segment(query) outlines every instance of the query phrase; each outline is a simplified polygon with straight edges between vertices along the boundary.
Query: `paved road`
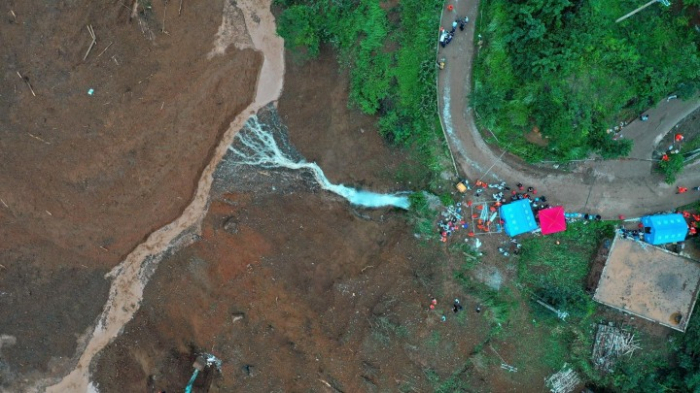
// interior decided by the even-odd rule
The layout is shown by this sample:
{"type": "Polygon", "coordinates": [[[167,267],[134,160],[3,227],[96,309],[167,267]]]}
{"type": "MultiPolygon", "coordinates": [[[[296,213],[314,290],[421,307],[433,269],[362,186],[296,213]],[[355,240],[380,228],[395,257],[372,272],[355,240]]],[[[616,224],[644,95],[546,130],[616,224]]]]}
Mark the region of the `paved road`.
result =
{"type": "MultiPolygon", "coordinates": [[[[438,77],[438,101],[441,120],[460,172],[473,181],[482,178],[487,181],[506,181],[512,184],[521,183],[533,186],[555,203],[563,204],[568,211],[574,211],[601,214],[605,218],[612,218],[622,214],[629,217],[670,210],[698,199],[700,195],[690,192],[680,195],[675,195],[675,186],[665,184],[661,176],[652,172],[652,162],[635,159],[585,162],[577,166],[569,173],[541,166],[530,165],[519,159],[485,143],[475,124],[473,110],[469,106],[468,97],[471,87],[472,61],[475,55],[474,40],[474,29],[478,14],[479,0],[450,0],[456,9],[451,12],[444,9],[442,17],[442,25],[448,28],[456,17],[467,15],[470,21],[464,32],[457,31],[455,38],[448,47],[439,49],[438,57],[447,58],[447,66],[438,77]]],[[[656,142],[678,122],[700,106],[700,98],[689,101],[663,101],[655,108],[648,111],[650,118],[648,122],[634,121],[624,129],[623,135],[636,141],[631,157],[643,159],[650,158],[652,149],[656,142]]],[[[700,185],[700,170],[693,168],[680,175],[677,184],[691,187],[700,185]]]]}

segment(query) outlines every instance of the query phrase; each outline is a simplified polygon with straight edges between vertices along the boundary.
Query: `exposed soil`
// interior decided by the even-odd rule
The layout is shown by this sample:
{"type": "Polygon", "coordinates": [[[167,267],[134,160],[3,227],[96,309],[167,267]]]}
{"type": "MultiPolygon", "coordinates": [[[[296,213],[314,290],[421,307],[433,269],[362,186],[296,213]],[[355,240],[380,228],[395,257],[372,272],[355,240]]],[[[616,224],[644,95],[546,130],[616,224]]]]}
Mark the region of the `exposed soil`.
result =
{"type": "Polygon", "coordinates": [[[176,217],[188,202],[202,168],[208,161],[209,152],[230,122],[251,100],[261,58],[255,52],[230,49],[232,56],[207,58],[212,40],[221,21],[221,2],[190,2],[180,18],[175,7],[168,10],[169,26],[167,35],[160,32],[163,13],[162,2],[153,2],[153,10],[129,22],[130,11],[120,3],[68,2],[10,2],[3,13],[13,11],[17,18],[4,18],[0,48],[2,59],[0,110],[0,149],[3,159],[0,165],[0,194],[10,211],[29,231],[93,260],[90,266],[112,267],[148,233],[176,217]],[[86,24],[92,24],[99,42],[86,61],[81,61],[90,42],[86,24]],[[37,96],[33,96],[16,72],[28,78],[37,96]],[[95,91],[93,97],[87,94],[91,87],[95,91]]]}
{"type": "MultiPolygon", "coordinates": [[[[347,73],[338,70],[337,60],[329,48],[325,48],[319,57],[302,64],[294,60],[295,56],[287,56],[285,93],[279,103],[279,108],[283,121],[291,130],[291,141],[308,161],[314,161],[318,163],[331,181],[370,188],[375,191],[391,191],[400,188],[393,180],[398,169],[407,164],[404,151],[388,149],[376,130],[376,118],[362,115],[358,110],[348,110],[348,94],[349,82],[347,73]]],[[[411,187],[407,183],[403,187],[411,187]]]]}
{"type": "MultiPolygon", "coordinates": [[[[230,160],[223,162],[213,191],[214,199],[203,226],[201,240],[164,260],[147,288],[143,306],[121,336],[103,352],[93,371],[101,392],[133,391],[145,389],[150,382],[154,389],[179,390],[188,382],[195,351],[212,351],[224,360],[223,372],[212,378],[200,377],[195,386],[204,391],[326,391],[328,384],[341,391],[380,391],[411,387],[424,391],[431,389],[425,373],[433,369],[442,379],[464,366],[475,346],[484,339],[489,327],[484,314],[473,313],[474,300],[454,286],[442,286],[452,267],[438,247],[421,248],[399,212],[392,210],[358,211],[340,199],[317,189],[304,174],[230,166],[230,160]],[[452,297],[460,297],[466,308],[456,319],[450,309],[452,297]],[[431,296],[439,296],[443,303],[434,311],[427,310],[431,296]],[[440,323],[443,312],[450,319],[440,323]]],[[[315,129],[304,128],[303,132],[327,132],[326,128],[315,129]]]]}
{"type": "MultiPolygon", "coordinates": [[[[362,210],[318,188],[306,173],[233,166],[229,157],[217,168],[210,206],[195,243],[168,251],[145,290],[142,305],[120,335],[91,362],[92,377],[101,392],[181,391],[190,377],[195,354],[207,350],[224,360],[221,373],[209,369],[196,379],[197,392],[268,391],[430,391],[450,377],[468,384],[474,392],[542,392],[543,378],[553,370],[531,363],[530,345],[541,339],[523,313],[509,324],[509,335],[487,342],[495,314],[483,305],[481,314],[474,311],[479,302],[454,279],[465,258],[437,242],[425,244],[415,235],[403,212],[392,209],[362,210]],[[465,309],[455,315],[451,309],[453,300],[459,297],[465,309]],[[510,375],[500,368],[503,361],[521,369],[510,375]],[[440,299],[435,311],[427,308],[432,298],[440,299]]],[[[80,337],[96,323],[110,287],[104,275],[150,232],[177,217],[190,200],[203,166],[209,163],[213,147],[236,115],[251,102],[261,61],[259,53],[229,47],[224,56],[207,57],[222,19],[221,10],[235,3],[187,1],[181,17],[172,1],[167,8],[167,35],[163,30],[164,2],[152,2],[153,8],[129,22],[130,9],[123,4],[9,2],[0,40],[1,69],[0,90],[0,237],[0,334],[13,336],[17,343],[0,336],[2,389],[18,391],[24,379],[62,376],[70,370],[80,337]],[[84,25],[93,25],[99,41],[86,61],[81,61],[90,42],[84,25]],[[27,76],[36,96],[16,73],[27,76]]],[[[276,109],[268,106],[260,116],[273,124],[278,116],[289,128],[289,139],[302,157],[319,163],[331,180],[380,191],[412,189],[397,173],[411,166],[402,153],[387,146],[377,134],[374,119],[347,108],[347,75],[339,71],[333,55],[324,50],[318,60],[302,65],[288,61],[284,93],[276,109]]],[[[496,249],[508,240],[496,235],[483,237],[484,267],[474,270],[477,279],[513,292],[516,259],[501,258],[496,249]]]]}
{"type": "MultiPolygon", "coordinates": [[[[107,347],[93,366],[93,376],[101,392],[179,390],[188,382],[196,352],[211,351],[223,359],[222,373],[210,372],[196,379],[195,391],[413,391],[429,391],[454,374],[476,391],[541,391],[547,368],[506,376],[493,352],[475,355],[474,349],[487,339],[492,316],[486,306],[480,314],[473,310],[479,302],[452,279],[461,262],[460,254],[447,254],[437,241],[421,245],[400,212],[392,209],[369,210],[354,208],[338,197],[320,190],[308,174],[234,166],[229,156],[218,169],[212,194],[213,202],[204,221],[201,240],[163,260],[145,292],[143,305],[122,335],[107,347]],[[451,310],[453,298],[459,298],[465,309],[456,315],[451,310]],[[432,297],[440,299],[434,312],[427,308],[432,297]]],[[[308,96],[304,101],[296,98],[308,88],[304,83],[287,83],[279,105],[285,123],[299,125],[288,129],[290,141],[313,140],[313,147],[294,144],[304,154],[320,153],[318,161],[333,180],[391,188],[395,183],[382,160],[357,160],[351,178],[342,161],[322,154],[359,131],[349,124],[366,124],[368,137],[377,138],[371,123],[375,121],[345,108],[346,94],[308,96]],[[312,128],[302,121],[303,107],[322,105],[338,108],[338,117],[350,121],[330,128],[324,121],[312,128]]],[[[336,65],[325,52],[312,75],[318,90],[325,91],[337,81],[336,65]]],[[[351,143],[344,155],[351,156],[370,149],[376,157],[387,157],[402,165],[396,153],[377,140],[370,144],[351,143]]],[[[483,250],[493,256],[503,239],[496,236],[484,242],[483,250]]],[[[496,262],[507,282],[514,272],[512,261],[496,262]]],[[[277,124],[276,112],[269,106],[260,117],[267,124],[277,124]]],[[[287,81],[294,79],[301,68],[288,64],[287,81]]],[[[499,355],[514,358],[509,348],[500,348],[499,355]]]]}
{"type": "Polygon", "coordinates": [[[16,345],[3,345],[3,387],[30,375],[49,372],[43,377],[65,373],[75,352],[78,339],[93,325],[106,300],[109,283],[103,276],[149,233],[178,216],[188,204],[200,174],[222,132],[239,112],[251,102],[262,58],[255,51],[229,48],[225,56],[207,57],[221,20],[222,0],[214,2],[187,2],[181,16],[173,5],[167,6],[166,33],[162,32],[163,2],[153,2],[153,8],[130,20],[131,10],[121,2],[62,1],[49,3],[34,1],[4,3],[0,47],[0,164],[0,270],[0,333],[16,337],[16,345]],[[90,41],[87,24],[93,26],[98,42],[83,62],[90,41]]]}

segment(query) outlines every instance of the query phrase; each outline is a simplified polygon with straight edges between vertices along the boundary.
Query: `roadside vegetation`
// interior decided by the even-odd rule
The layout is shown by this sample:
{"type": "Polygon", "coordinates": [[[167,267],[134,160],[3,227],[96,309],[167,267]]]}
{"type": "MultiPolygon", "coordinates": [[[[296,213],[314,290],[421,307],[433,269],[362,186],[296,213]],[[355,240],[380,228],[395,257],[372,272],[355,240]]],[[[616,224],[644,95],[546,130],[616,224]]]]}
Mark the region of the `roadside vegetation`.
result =
{"type": "MultiPolygon", "coordinates": [[[[682,125],[689,133],[688,140],[681,142],[677,153],[671,152],[671,148],[665,149],[668,144],[663,141],[660,143],[664,148],[666,155],[658,163],[655,169],[663,175],[667,184],[675,184],[677,176],[683,172],[685,166],[690,165],[700,160],[700,135],[695,130],[696,126],[693,124],[688,124],[684,122],[682,125]]],[[[678,148],[678,144],[674,143],[672,146],[674,150],[678,148]]],[[[674,130],[669,137],[674,137],[675,132],[679,132],[674,130]]],[[[681,131],[680,134],[686,134],[681,131]]]]}
{"type": "Polygon", "coordinates": [[[481,3],[478,32],[482,35],[482,45],[475,63],[473,92],[471,98],[480,126],[493,132],[503,147],[529,161],[582,159],[596,152],[606,158],[628,155],[632,145],[628,140],[613,141],[606,131],[621,121],[635,117],[662,98],[672,93],[682,98],[692,96],[700,82],[700,59],[697,53],[699,35],[689,24],[692,13],[688,8],[673,7],[667,8],[657,3],[622,23],[615,23],[616,19],[639,6],[638,2],[626,0],[620,2],[563,0],[539,0],[524,2],[494,0],[481,3]],[[525,137],[535,126],[539,129],[544,140],[540,145],[528,142],[525,137]]]}
{"type": "Polygon", "coordinates": [[[678,175],[682,172],[684,165],[684,158],[682,154],[670,154],[667,161],[663,160],[659,162],[658,167],[658,171],[664,175],[664,179],[667,184],[674,184],[676,181],[678,175]]]}
{"type": "Polygon", "coordinates": [[[447,147],[442,135],[437,113],[435,48],[442,1],[406,0],[394,6],[374,0],[276,0],[284,8],[278,20],[278,32],[285,40],[286,44],[300,60],[312,59],[319,55],[323,45],[330,45],[336,52],[341,67],[350,73],[350,105],[369,115],[377,115],[379,132],[388,142],[409,150],[420,167],[406,170],[414,181],[421,180],[424,186],[435,188],[431,183],[443,169],[449,166],[447,147]]]}

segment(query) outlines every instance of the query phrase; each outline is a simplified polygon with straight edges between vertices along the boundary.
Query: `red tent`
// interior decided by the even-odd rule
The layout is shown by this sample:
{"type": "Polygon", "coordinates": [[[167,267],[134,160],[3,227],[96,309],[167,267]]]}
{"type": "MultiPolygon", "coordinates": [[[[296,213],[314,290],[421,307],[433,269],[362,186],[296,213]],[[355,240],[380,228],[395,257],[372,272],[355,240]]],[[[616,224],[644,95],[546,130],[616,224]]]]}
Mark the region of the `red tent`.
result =
{"type": "Polygon", "coordinates": [[[566,229],[566,222],[564,212],[564,208],[560,206],[556,206],[545,209],[540,210],[538,214],[542,234],[550,234],[565,231],[566,229]]]}

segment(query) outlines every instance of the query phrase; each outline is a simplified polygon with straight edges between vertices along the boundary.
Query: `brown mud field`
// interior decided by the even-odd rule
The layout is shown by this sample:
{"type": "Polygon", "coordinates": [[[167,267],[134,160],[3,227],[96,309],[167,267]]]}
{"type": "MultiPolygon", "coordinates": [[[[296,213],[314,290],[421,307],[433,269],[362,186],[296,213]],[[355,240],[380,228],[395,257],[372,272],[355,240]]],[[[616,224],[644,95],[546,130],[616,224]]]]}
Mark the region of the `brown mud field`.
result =
{"type": "MultiPolygon", "coordinates": [[[[195,383],[195,391],[432,391],[438,382],[455,376],[476,391],[541,391],[543,371],[504,378],[492,352],[474,357],[478,346],[487,341],[492,321],[488,309],[476,314],[477,301],[452,279],[462,260],[448,254],[438,242],[426,244],[416,238],[402,211],[390,208],[371,210],[353,207],[339,197],[320,189],[308,173],[233,165],[230,153],[216,172],[211,205],[198,240],[182,250],[174,250],[162,262],[145,291],[143,305],[118,338],[101,353],[93,364],[93,379],[101,392],[178,390],[187,384],[196,352],[212,352],[223,360],[222,371],[200,375],[195,383]],[[451,310],[453,298],[459,298],[466,308],[456,315],[451,310]],[[441,299],[435,311],[427,309],[432,297],[441,299]]],[[[270,106],[260,116],[263,123],[279,125],[280,136],[287,133],[295,154],[317,160],[332,181],[356,186],[371,185],[373,190],[394,191],[408,186],[398,184],[388,169],[402,164],[399,152],[387,147],[376,133],[373,119],[346,108],[345,75],[338,74],[336,61],[325,51],[319,60],[302,66],[288,62],[285,91],[279,102],[280,115],[270,106]],[[320,118],[305,118],[310,112],[320,114],[320,118]],[[366,155],[369,159],[345,160],[366,155]]],[[[510,356],[507,347],[498,353],[510,356]]]]}
{"type": "Polygon", "coordinates": [[[35,377],[57,377],[69,371],[77,344],[95,323],[107,298],[109,283],[103,276],[152,231],[179,216],[192,196],[198,178],[220,136],[231,121],[252,99],[262,57],[254,51],[230,48],[227,57],[206,58],[213,38],[221,21],[222,0],[213,2],[189,2],[180,17],[176,7],[167,8],[168,28],[163,32],[163,2],[153,2],[152,9],[139,9],[136,16],[121,2],[61,1],[57,2],[11,1],[2,3],[0,26],[0,222],[0,334],[4,336],[0,366],[0,381],[5,391],[22,391],[15,384],[35,377]],[[89,54],[90,38],[87,26],[93,28],[97,41],[89,54]]]}
{"type": "MultiPolygon", "coordinates": [[[[319,189],[305,173],[233,166],[228,155],[217,172],[212,203],[198,242],[165,258],[145,291],[143,306],[121,336],[103,351],[95,365],[94,379],[101,392],[133,391],[150,387],[167,391],[181,389],[190,377],[195,351],[211,351],[223,359],[222,373],[201,376],[194,385],[202,391],[370,391],[407,389],[429,390],[428,371],[445,378],[463,366],[489,327],[483,314],[462,312],[463,318],[440,322],[441,313],[449,311],[451,303],[439,306],[439,311],[428,311],[430,297],[446,291],[444,301],[457,296],[468,306],[475,304],[459,290],[435,287],[442,282],[440,263],[448,264],[438,247],[421,248],[399,210],[392,209],[369,210],[352,207],[342,199],[319,189]]],[[[373,173],[382,165],[362,160],[355,168],[373,173]]],[[[274,109],[268,108],[262,122],[276,124],[274,109]]],[[[295,91],[287,88],[279,106],[285,108],[285,95],[295,91]]],[[[391,183],[391,179],[377,177],[369,181],[391,183]]],[[[325,126],[314,129],[317,133],[329,132],[325,126]]]]}
{"type": "MultiPolygon", "coordinates": [[[[509,241],[502,236],[484,237],[482,264],[458,278],[467,261],[456,238],[447,245],[419,237],[402,209],[363,209],[321,189],[309,173],[237,165],[229,153],[216,170],[207,213],[200,226],[181,235],[195,240],[167,251],[145,289],[140,308],[118,337],[100,352],[90,364],[91,380],[100,392],[182,391],[192,374],[196,353],[211,352],[223,361],[221,372],[208,369],[195,380],[195,392],[430,392],[440,386],[474,392],[542,392],[544,378],[554,371],[530,360],[547,354],[527,352],[541,341],[542,330],[532,329],[525,302],[497,338],[491,334],[500,327],[497,314],[474,295],[481,282],[514,294],[517,259],[502,259],[496,249],[509,241]],[[459,298],[465,309],[452,313],[453,299],[459,298]],[[520,369],[511,374],[500,367],[505,362],[520,369]],[[439,300],[434,310],[428,309],[432,298],[439,300]]],[[[104,276],[149,234],[180,215],[189,202],[218,141],[236,116],[253,101],[263,59],[259,53],[230,46],[223,55],[209,57],[225,9],[235,9],[236,1],[188,1],[180,14],[176,2],[152,2],[152,9],[138,8],[135,17],[123,2],[11,2],[4,4],[0,45],[0,235],[0,391],[27,391],[35,380],[55,381],[71,371],[108,298],[111,282],[104,276]],[[87,25],[95,29],[97,44],[83,61],[90,42],[87,25]]],[[[379,192],[414,190],[417,166],[379,137],[374,119],[347,107],[348,79],[327,47],[318,58],[302,65],[287,57],[283,96],[259,112],[261,121],[274,128],[292,156],[317,162],[332,182],[379,192]]]]}

